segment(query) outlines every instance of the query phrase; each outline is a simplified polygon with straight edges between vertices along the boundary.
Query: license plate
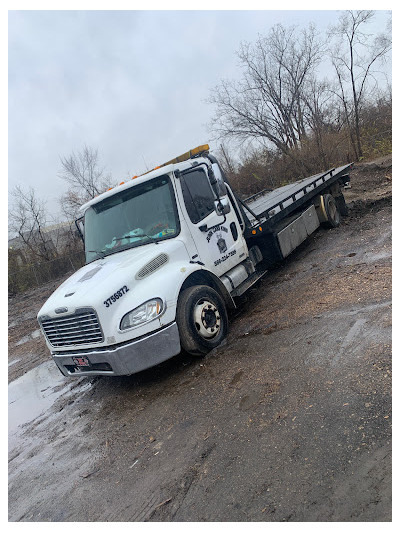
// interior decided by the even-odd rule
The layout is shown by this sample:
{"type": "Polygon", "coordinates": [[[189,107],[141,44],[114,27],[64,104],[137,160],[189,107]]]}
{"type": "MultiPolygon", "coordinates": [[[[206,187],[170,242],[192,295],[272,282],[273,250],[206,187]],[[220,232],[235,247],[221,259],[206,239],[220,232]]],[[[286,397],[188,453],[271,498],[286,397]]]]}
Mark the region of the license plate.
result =
{"type": "Polygon", "coordinates": [[[89,367],[91,366],[90,362],[87,357],[72,357],[74,364],[78,367],[89,367]]]}

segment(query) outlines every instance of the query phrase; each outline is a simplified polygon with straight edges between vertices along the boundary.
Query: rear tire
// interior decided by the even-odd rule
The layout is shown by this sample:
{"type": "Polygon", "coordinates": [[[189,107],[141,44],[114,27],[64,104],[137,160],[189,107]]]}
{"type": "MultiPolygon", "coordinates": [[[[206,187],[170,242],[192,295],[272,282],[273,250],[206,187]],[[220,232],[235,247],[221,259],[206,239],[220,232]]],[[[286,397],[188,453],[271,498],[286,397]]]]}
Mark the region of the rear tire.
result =
{"type": "Polygon", "coordinates": [[[326,215],[327,221],[323,223],[323,226],[330,228],[335,228],[339,226],[341,221],[341,216],[334,197],[330,194],[324,194],[323,197],[323,205],[326,215]]]}
{"type": "Polygon", "coordinates": [[[335,201],[341,217],[347,217],[348,215],[348,207],[344,198],[343,193],[342,193],[335,197],[335,201]]]}
{"type": "Polygon", "coordinates": [[[176,319],[179,331],[181,344],[183,350],[192,355],[199,356],[203,356],[220,344],[227,334],[228,328],[228,318],[225,304],[221,296],[213,289],[204,285],[200,285],[187,288],[180,295],[178,299],[177,314],[176,319]]]}

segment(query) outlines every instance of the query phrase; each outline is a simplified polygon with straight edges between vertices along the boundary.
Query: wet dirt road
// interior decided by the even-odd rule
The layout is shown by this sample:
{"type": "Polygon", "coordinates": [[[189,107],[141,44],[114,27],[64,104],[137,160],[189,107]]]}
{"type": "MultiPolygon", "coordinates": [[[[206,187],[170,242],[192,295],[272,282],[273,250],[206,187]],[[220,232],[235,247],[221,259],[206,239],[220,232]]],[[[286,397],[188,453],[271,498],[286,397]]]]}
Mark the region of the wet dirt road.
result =
{"type": "Polygon", "coordinates": [[[391,521],[391,214],[388,200],[353,207],[351,216],[337,230],[320,230],[278,269],[268,274],[243,300],[241,310],[231,317],[231,329],[226,343],[203,359],[186,359],[182,354],[155,369],[131,377],[67,380],[47,361],[10,383],[9,462],[9,521],[391,521]]]}

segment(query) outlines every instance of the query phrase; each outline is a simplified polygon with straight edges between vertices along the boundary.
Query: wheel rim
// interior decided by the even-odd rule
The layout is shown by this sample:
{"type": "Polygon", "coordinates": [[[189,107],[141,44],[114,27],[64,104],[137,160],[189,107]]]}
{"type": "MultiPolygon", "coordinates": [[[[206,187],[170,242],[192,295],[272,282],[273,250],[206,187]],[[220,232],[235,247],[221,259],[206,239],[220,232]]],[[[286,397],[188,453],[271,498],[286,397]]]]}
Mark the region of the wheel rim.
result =
{"type": "Polygon", "coordinates": [[[210,339],[216,336],[220,330],[221,326],[221,317],[218,309],[215,304],[205,299],[201,299],[196,304],[194,310],[194,320],[196,328],[199,334],[204,338],[210,339]]]}

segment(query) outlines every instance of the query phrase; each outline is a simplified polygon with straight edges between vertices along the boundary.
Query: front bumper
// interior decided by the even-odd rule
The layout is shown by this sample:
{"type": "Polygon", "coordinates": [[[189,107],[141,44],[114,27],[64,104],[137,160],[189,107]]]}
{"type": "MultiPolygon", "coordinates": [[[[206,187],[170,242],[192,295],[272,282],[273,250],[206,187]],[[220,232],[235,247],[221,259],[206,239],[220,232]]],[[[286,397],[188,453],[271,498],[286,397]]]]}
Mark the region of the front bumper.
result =
{"type": "Polygon", "coordinates": [[[80,350],[76,352],[60,353],[53,353],[53,359],[61,371],[66,376],[115,375],[130,375],[154,366],[178,354],[181,349],[177,324],[174,322],[168,326],[144,337],[124,344],[95,350],[80,350]],[[82,367],[77,368],[73,360],[75,356],[86,357],[90,362],[91,366],[87,370],[82,367]]]}

